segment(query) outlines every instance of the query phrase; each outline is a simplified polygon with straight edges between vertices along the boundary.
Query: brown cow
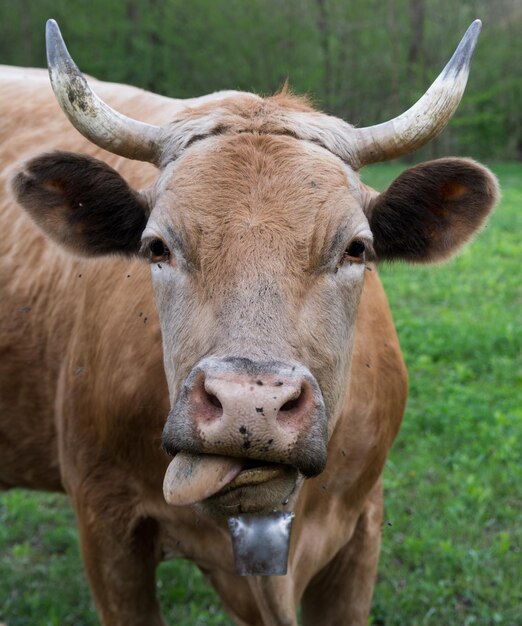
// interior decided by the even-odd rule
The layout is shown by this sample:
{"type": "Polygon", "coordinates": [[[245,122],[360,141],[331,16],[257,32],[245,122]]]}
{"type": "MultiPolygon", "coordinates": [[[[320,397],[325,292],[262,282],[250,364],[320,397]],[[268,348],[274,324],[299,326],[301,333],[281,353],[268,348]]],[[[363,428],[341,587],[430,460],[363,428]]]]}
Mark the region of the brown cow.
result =
{"type": "Polygon", "coordinates": [[[439,159],[408,169],[381,195],[362,184],[356,172],[365,164],[412,152],[443,129],[461,98],[480,24],[474,22],[439,79],[412,109],[386,124],[360,130],[311,109],[305,100],[283,93],[270,98],[227,92],[183,103],[124,86],[91,81],[98,95],[126,115],[117,113],[94,95],[68,56],[55,23],[49,23],[48,48],[52,85],[63,109],[89,142],[70,128],[55,103],[42,71],[5,68],[0,72],[1,144],[5,193],[2,200],[0,339],[0,486],[67,491],[76,512],[84,563],[103,625],[148,626],[163,624],[154,589],[154,570],[161,559],[181,556],[193,560],[211,581],[237,625],[296,626],[296,606],[301,602],[304,625],[366,624],[378,559],[382,513],[381,476],[386,457],[401,422],[408,383],[394,327],[374,262],[387,258],[429,263],[449,257],[479,228],[497,199],[496,181],[487,170],[469,159],[439,159]],[[239,513],[262,515],[273,509],[296,512],[287,575],[238,577],[234,570],[226,516],[239,513]],[[77,255],[66,255],[40,230],[77,255]]]}

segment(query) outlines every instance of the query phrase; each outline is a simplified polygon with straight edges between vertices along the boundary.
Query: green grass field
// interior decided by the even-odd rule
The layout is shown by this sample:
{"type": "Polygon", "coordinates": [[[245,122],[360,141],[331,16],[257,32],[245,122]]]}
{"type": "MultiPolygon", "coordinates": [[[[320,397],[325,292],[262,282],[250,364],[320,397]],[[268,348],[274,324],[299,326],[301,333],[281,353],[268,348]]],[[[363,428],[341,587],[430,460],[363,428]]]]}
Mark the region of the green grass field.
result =
{"type": "MultiPolygon", "coordinates": [[[[410,398],[402,430],[392,451],[385,475],[386,522],[384,527],[382,555],[371,623],[380,626],[435,625],[439,626],[490,625],[520,626],[522,622],[522,359],[522,165],[508,164],[494,167],[503,188],[503,201],[486,229],[457,259],[443,266],[419,267],[396,265],[381,268],[410,374],[410,398]]],[[[73,516],[64,497],[14,491],[0,495],[0,620],[11,626],[92,626],[98,623],[91,603],[78,552],[73,516]]],[[[159,571],[158,586],[168,623],[178,626],[207,626],[232,624],[220,609],[219,601],[193,566],[182,562],[162,564],[159,571]]],[[[370,167],[363,178],[380,190],[404,168],[392,164],[370,167]]]]}

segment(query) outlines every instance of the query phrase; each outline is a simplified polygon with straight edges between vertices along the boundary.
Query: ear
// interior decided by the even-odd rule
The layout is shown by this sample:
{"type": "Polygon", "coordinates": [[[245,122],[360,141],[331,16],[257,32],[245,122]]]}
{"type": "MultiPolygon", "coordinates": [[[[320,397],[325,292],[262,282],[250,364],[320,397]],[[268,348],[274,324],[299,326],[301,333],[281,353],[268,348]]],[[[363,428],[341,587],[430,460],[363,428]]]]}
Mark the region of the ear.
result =
{"type": "Polygon", "coordinates": [[[480,228],[499,197],[498,185],[495,178],[487,169],[470,159],[447,158],[420,164],[407,170],[396,179],[385,192],[372,199],[367,210],[371,230],[374,236],[374,245],[377,257],[383,260],[404,260],[412,262],[434,262],[444,260],[454,253],[480,228]]]}
{"type": "Polygon", "coordinates": [[[149,209],[144,198],[129,186],[117,172],[105,163],[89,156],[65,152],[55,152],[37,157],[27,163],[24,169],[13,178],[12,187],[17,200],[26,210],[39,227],[58,243],[79,254],[86,256],[96,256],[116,253],[135,254],[139,248],[141,235],[148,219],[149,209]]]}

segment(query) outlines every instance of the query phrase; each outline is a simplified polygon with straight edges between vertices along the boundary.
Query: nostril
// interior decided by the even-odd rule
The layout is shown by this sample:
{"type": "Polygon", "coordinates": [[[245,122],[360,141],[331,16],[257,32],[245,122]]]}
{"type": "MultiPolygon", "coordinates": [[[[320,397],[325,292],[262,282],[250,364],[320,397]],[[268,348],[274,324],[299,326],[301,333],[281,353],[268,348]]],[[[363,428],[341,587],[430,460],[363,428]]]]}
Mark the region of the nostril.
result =
{"type": "Polygon", "coordinates": [[[295,409],[300,405],[303,394],[300,392],[298,396],[295,398],[288,401],[280,407],[280,412],[287,412],[291,411],[295,409]]]}
{"type": "Polygon", "coordinates": [[[198,424],[205,423],[210,423],[214,422],[222,417],[224,412],[223,405],[218,396],[213,388],[206,389],[205,384],[205,380],[202,375],[200,378],[189,392],[188,397],[188,407],[198,424]]]}
{"type": "Polygon", "coordinates": [[[217,396],[214,395],[205,391],[206,395],[206,398],[210,404],[219,409],[223,408],[221,403],[217,396]]]}

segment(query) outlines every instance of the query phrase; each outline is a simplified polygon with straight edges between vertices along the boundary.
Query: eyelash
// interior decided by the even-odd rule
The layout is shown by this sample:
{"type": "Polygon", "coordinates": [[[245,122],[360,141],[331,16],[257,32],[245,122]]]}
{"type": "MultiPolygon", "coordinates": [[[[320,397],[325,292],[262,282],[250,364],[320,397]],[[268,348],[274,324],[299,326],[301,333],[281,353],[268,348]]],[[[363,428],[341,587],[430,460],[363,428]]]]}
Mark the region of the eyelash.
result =
{"type": "Polygon", "coordinates": [[[366,246],[364,242],[358,239],[354,239],[349,245],[344,252],[340,262],[338,268],[342,266],[345,262],[354,263],[364,263],[366,256],[366,246]]]}
{"type": "Polygon", "coordinates": [[[170,257],[170,251],[161,239],[152,239],[148,244],[149,258],[151,263],[155,263],[164,262],[168,261],[170,257]]]}

